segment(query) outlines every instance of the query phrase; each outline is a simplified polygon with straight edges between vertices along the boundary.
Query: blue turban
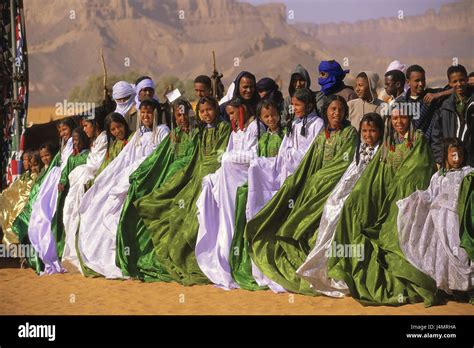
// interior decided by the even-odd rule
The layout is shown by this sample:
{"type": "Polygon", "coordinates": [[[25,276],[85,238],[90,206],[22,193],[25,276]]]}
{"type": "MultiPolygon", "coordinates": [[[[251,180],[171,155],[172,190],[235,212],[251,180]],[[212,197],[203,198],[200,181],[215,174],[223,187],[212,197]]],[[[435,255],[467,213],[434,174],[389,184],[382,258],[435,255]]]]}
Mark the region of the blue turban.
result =
{"type": "Polygon", "coordinates": [[[346,75],[351,70],[343,70],[339,63],[333,59],[329,61],[321,61],[319,67],[319,71],[327,73],[329,75],[325,78],[319,78],[318,81],[321,87],[321,91],[326,95],[331,94],[331,91],[335,90],[341,86],[342,82],[346,75]]]}

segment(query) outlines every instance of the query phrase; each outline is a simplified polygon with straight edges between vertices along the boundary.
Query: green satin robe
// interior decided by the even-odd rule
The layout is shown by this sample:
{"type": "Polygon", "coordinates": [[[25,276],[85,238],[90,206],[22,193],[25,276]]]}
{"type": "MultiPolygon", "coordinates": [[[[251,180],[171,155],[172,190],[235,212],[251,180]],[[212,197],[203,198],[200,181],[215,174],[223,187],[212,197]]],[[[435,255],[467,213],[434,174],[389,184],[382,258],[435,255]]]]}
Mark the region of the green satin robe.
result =
{"type": "Polygon", "coordinates": [[[415,135],[415,142],[410,150],[406,142],[396,145],[394,151],[389,151],[385,161],[380,161],[383,151],[379,151],[369,164],[344,204],[333,242],[337,245],[349,246],[354,250],[363,251],[360,255],[341,257],[341,255],[331,255],[328,259],[328,277],[345,281],[352,297],[365,305],[400,305],[423,300],[428,307],[436,302],[436,285],[434,280],[417,269],[407,261],[399,246],[397,224],[398,207],[395,202],[408,196],[416,190],[424,190],[428,187],[434,171],[434,161],[428,144],[421,132],[417,131],[415,135]]]}
{"type": "MultiPolygon", "coordinates": [[[[246,216],[246,209],[248,194],[248,183],[238,187],[236,195],[234,235],[232,241],[229,258],[229,262],[233,278],[242,289],[253,290],[262,289],[266,287],[259,287],[252,276],[251,263],[251,259],[248,253],[248,242],[244,237],[244,231],[247,223],[246,216]]],[[[272,134],[267,132],[261,135],[258,144],[258,155],[262,157],[276,157],[283,139],[284,134],[274,133],[272,134]]]]}
{"type": "Polygon", "coordinates": [[[465,177],[461,185],[458,201],[458,212],[460,224],[460,244],[465,250],[471,260],[474,261],[474,173],[471,173],[465,177]]]}
{"type": "Polygon", "coordinates": [[[188,166],[178,174],[174,176],[161,187],[154,190],[149,194],[141,198],[134,203],[151,236],[153,244],[153,256],[165,272],[169,274],[169,279],[185,285],[210,283],[198,266],[195,254],[195,247],[199,225],[197,218],[197,208],[196,203],[202,188],[202,180],[205,175],[215,172],[220,166],[220,156],[224,153],[228,143],[231,131],[229,123],[220,120],[214,128],[203,128],[198,136],[198,143],[197,148],[188,166]]]}
{"type": "Polygon", "coordinates": [[[184,132],[179,128],[175,128],[170,134],[157,148],[130,176],[130,185],[125,203],[121,213],[117,234],[116,264],[122,271],[123,275],[141,279],[147,281],[170,279],[153,256],[153,245],[149,231],[138,214],[133,202],[159,188],[175,174],[186,167],[189,163],[196,147],[197,139],[197,130],[189,133],[184,132]]]}
{"type": "Polygon", "coordinates": [[[295,273],[314,246],[317,237],[316,233],[322,214],[324,205],[329,195],[351,162],[357,146],[357,131],[347,122],[344,128],[332,134],[327,139],[324,130],[316,137],[305,156],[293,175],[289,176],[274,197],[248,223],[244,234],[249,242],[249,252],[254,262],[263,274],[287,290],[294,292],[312,294],[309,290],[309,284],[295,273]]]}

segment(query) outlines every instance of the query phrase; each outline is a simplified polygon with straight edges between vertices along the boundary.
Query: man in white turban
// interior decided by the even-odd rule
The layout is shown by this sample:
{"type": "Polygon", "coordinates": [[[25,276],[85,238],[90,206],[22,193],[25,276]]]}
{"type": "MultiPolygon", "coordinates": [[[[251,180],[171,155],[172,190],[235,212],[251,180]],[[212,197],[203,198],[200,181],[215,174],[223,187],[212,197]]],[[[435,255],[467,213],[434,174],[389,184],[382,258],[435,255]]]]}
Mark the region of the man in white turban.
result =
{"type": "Polygon", "coordinates": [[[137,113],[135,105],[135,96],[136,98],[135,86],[125,81],[118,81],[113,87],[112,96],[115,101],[117,105],[115,111],[116,112],[122,114],[131,128],[132,129],[135,125],[135,121],[137,113]]]}

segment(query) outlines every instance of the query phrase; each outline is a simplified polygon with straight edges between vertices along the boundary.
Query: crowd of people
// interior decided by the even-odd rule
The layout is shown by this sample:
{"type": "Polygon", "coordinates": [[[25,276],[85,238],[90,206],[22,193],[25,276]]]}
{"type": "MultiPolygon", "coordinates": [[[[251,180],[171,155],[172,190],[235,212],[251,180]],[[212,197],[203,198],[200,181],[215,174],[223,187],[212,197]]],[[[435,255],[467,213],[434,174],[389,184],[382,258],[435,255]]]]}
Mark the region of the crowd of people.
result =
{"type": "Polygon", "coordinates": [[[21,262],[43,275],[79,270],[83,275],[116,279],[131,278],[147,282],[162,281],[191,285],[212,283],[224,289],[266,290],[338,297],[349,295],[364,304],[399,305],[421,301],[430,306],[449,298],[474,303],[474,76],[461,65],[449,66],[445,88],[426,88],[426,71],[419,65],[406,66],[394,60],[384,73],[384,90],[378,94],[379,75],[371,70],[357,73],[354,88],[343,83],[348,71],[331,59],[319,63],[319,91],[312,91],[310,73],[298,64],[289,79],[288,94],[285,98],[274,80],[266,77],[259,80],[247,70],[239,73],[221,101],[213,97],[211,78],[202,74],[193,81],[198,102],[194,108],[186,98],[160,102],[155,95],[155,84],[149,76],[141,76],[134,84],[122,80],[113,85],[114,112],[91,114],[76,125],[71,117],[59,121],[59,145],[52,142],[23,153],[23,175],[1,194],[1,227],[5,246],[30,245],[32,252],[21,256],[21,262]]]}

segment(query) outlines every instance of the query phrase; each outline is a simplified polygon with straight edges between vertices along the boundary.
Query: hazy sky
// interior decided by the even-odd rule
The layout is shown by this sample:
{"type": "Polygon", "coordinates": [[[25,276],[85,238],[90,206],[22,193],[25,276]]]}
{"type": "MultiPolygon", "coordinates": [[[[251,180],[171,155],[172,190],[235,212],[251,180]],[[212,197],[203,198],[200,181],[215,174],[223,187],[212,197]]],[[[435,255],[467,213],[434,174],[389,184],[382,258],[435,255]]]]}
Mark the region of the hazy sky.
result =
{"type": "Polygon", "coordinates": [[[447,3],[455,2],[455,0],[240,0],[243,2],[248,2],[254,4],[260,4],[272,2],[286,3],[287,9],[293,10],[295,15],[295,21],[320,23],[327,22],[338,22],[342,21],[351,22],[368,19],[383,17],[392,17],[397,16],[399,10],[403,10],[404,15],[408,16],[422,14],[428,9],[433,8],[438,11],[441,5],[447,3]]]}

